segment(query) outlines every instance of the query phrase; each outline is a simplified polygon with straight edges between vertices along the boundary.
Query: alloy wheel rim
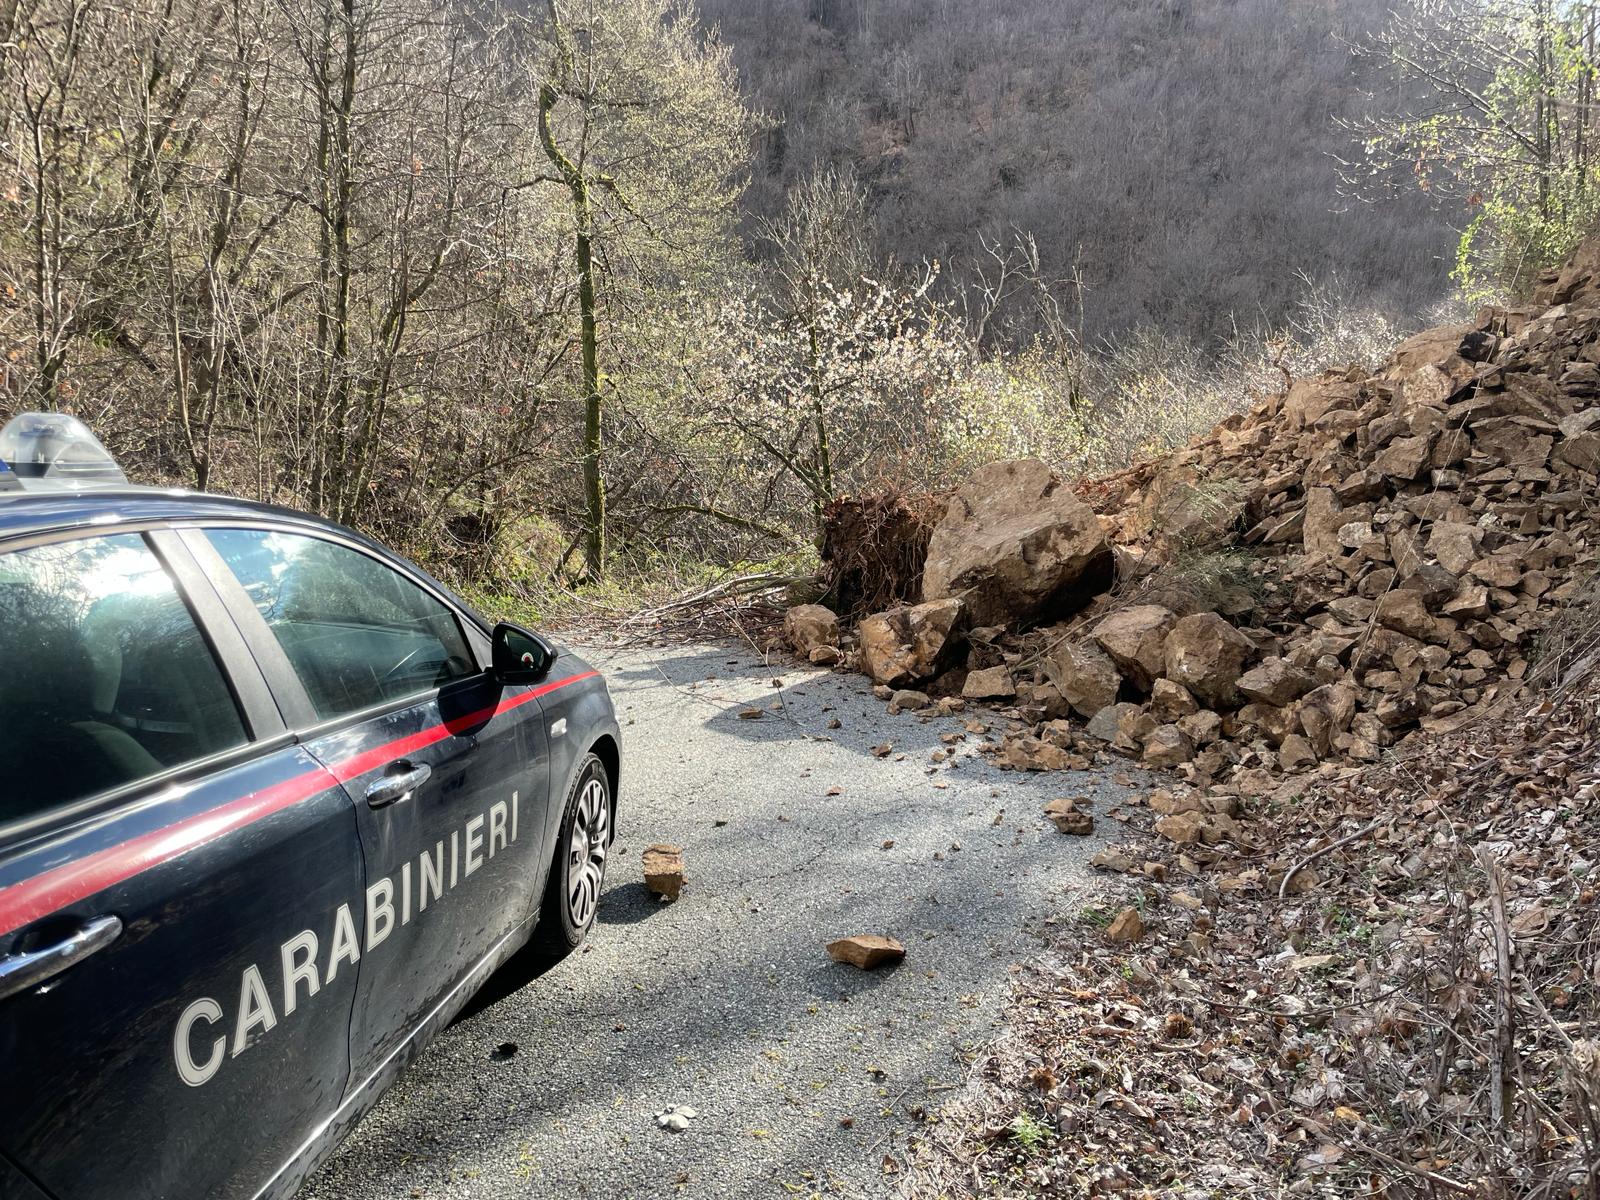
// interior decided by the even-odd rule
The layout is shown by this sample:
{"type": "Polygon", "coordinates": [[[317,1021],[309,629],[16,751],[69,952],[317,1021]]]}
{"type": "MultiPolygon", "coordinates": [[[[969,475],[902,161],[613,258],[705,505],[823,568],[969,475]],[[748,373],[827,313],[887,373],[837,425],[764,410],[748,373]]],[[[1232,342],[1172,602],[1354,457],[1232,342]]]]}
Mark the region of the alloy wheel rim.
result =
{"type": "Polygon", "coordinates": [[[567,905],[570,920],[576,929],[588,925],[596,910],[604,875],[608,849],[610,812],[604,785],[598,779],[591,779],[584,786],[578,798],[569,846],[569,865],[567,883],[567,905]]]}

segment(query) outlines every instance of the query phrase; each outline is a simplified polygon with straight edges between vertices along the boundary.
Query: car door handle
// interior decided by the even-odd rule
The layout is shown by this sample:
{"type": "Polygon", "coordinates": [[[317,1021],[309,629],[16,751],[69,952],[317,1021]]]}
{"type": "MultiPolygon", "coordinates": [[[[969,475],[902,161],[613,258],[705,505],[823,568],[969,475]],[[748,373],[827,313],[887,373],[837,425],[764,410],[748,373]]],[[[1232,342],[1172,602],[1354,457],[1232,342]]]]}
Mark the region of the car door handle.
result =
{"type": "Polygon", "coordinates": [[[371,783],[365,791],[367,802],[371,808],[385,807],[404,800],[429,780],[433,770],[428,764],[397,764],[404,769],[394,774],[387,775],[371,783]]]}
{"type": "Polygon", "coordinates": [[[90,920],[70,936],[61,941],[42,949],[0,957],[0,1000],[21,993],[44,983],[87,957],[117,940],[124,926],[119,917],[108,915],[90,920]]]}

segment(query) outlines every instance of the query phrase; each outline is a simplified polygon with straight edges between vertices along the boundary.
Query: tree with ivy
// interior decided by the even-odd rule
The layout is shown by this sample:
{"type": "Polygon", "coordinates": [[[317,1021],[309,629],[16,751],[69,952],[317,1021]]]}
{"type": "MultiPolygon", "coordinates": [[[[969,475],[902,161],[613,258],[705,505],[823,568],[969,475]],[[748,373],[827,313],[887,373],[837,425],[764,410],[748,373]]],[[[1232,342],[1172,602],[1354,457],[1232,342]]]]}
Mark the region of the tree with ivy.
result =
{"type": "Polygon", "coordinates": [[[1358,153],[1340,164],[1344,182],[1365,199],[1378,197],[1408,180],[1446,204],[1460,204],[1465,224],[1458,247],[1455,277],[1469,298],[1526,291],[1541,271],[1567,254],[1600,218],[1600,180],[1596,176],[1596,34],[1600,27],[1600,5],[1586,0],[1419,0],[1395,10],[1382,30],[1357,50],[1386,66],[1392,86],[1381,104],[1375,96],[1370,116],[1347,124],[1358,139],[1358,153]]]}
{"type": "Polygon", "coordinates": [[[584,497],[583,544],[585,574],[591,581],[604,575],[606,560],[605,420],[611,382],[602,367],[605,322],[621,324],[642,293],[654,288],[683,288],[705,273],[717,243],[727,241],[748,153],[750,118],[739,96],[728,50],[702,28],[692,3],[681,0],[546,0],[543,13],[530,18],[537,138],[550,171],[531,182],[553,184],[565,192],[579,319],[577,346],[581,363],[583,426],[580,455],[584,497]]]}

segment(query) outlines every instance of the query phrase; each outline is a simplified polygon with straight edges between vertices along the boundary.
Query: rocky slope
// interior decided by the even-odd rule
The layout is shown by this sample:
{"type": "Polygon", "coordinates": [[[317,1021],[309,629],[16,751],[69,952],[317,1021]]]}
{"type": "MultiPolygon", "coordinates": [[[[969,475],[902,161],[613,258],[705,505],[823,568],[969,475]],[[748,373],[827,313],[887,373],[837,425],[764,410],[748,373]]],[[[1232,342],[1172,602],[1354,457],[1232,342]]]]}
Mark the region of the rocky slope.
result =
{"type": "Polygon", "coordinates": [[[1421,731],[1454,732],[1527,686],[1547,623],[1580,595],[1595,567],[1595,503],[1600,462],[1600,242],[1543,282],[1530,307],[1484,309],[1473,322],[1430,330],[1404,342],[1376,372],[1357,367],[1299,381],[1174,453],[1116,476],[1070,488],[1036,461],[990,463],[957,488],[932,534],[923,571],[923,603],[868,616],[840,643],[829,614],[814,605],[791,611],[788,636],[800,654],[855,666],[871,675],[899,708],[981,702],[1002,707],[1018,722],[986,749],[1017,769],[1061,767],[1105,748],[1181,773],[1196,789],[1162,831],[1182,842],[1227,838],[1238,798],[1262,794],[1283,773],[1372,760],[1421,731]]]}

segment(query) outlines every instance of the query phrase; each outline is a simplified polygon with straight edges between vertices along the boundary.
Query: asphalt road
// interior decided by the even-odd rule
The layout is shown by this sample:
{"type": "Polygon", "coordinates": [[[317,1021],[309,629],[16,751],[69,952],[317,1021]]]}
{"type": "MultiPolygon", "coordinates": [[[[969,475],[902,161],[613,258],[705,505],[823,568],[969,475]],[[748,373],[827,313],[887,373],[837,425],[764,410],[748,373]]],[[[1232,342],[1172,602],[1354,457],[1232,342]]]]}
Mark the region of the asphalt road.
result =
{"type": "Polygon", "coordinates": [[[965,717],[888,716],[864,679],[762,660],[729,645],[584,651],[607,672],[625,733],[620,833],[597,926],[584,950],[545,972],[515,961],[492,980],[477,1003],[424,1054],[302,1193],[306,1200],[378,1198],[716,1198],[886,1194],[893,1180],[884,1173],[922,1109],[933,1111],[964,1077],[963,1055],[990,1038],[1012,965],[1035,950],[1042,921],[1083,903],[1087,859],[1103,840],[1061,836],[1039,814],[1047,799],[1088,793],[1102,815],[1123,790],[1100,774],[1019,775],[990,767],[970,734],[949,763],[931,764],[942,733],[962,733],[965,717]],[[823,945],[837,936],[883,932],[908,946],[904,964],[869,974],[829,961],[823,945]],[[658,840],[685,846],[688,884],[677,903],[658,903],[642,886],[639,851],[658,840]],[[670,1105],[691,1105],[699,1114],[683,1134],[659,1129],[652,1114],[670,1105]],[[739,718],[752,705],[766,712],[760,720],[739,718]],[[887,740],[895,750],[883,758],[871,749],[887,740]]]}

